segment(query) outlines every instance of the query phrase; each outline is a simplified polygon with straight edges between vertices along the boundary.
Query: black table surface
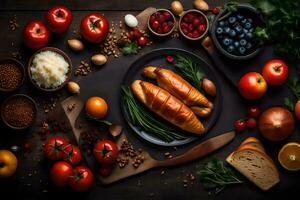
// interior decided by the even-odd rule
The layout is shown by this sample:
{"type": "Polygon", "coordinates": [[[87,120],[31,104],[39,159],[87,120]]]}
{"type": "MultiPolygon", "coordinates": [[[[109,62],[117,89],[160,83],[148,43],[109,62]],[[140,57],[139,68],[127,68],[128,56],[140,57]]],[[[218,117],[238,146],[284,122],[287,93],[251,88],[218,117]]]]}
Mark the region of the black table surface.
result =
{"type": "MultiPolygon", "coordinates": [[[[12,178],[0,180],[0,199],[111,199],[222,199],[272,199],[280,197],[285,198],[294,194],[300,189],[300,172],[291,173],[285,170],[280,166],[277,160],[277,154],[281,146],[288,141],[300,141],[299,128],[298,122],[296,132],[282,143],[272,144],[263,139],[257,130],[250,130],[237,135],[233,142],[216,152],[197,161],[180,166],[168,169],[155,169],[108,186],[100,186],[96,182],[88,193],[76,193],[67,188],[58,188],[49,183],[47,162],[42,159],[41,149],[42,143],[35,133],[34,128],[23,133],[15,133],[0,124],[0,149],[7,149],[14,145],[21,145],[25,143],[30,143],[32,147],[29,153],[23,154],[21,151],[18,155],[19,165],[16,173],[12,178]],[[270,154],[279,170],[281,179],[280,183],[270,190],[266,192],[261,191],[255,186],[247,181],[243,184],[228,188],[216,196],[208,194],[197,180],[194,184],[188,184],[187,188],[183,188],[183,181],[188,174],[196,174],[197,167],[215,157],[225,159],[228,154],[238,147],[242,140],[250,136],[256,136],[262,140],[268,153],[270,154]],[[165,170],[165,174],[161,175],[161,170],[165,170]]],[[[232,64],[215,57],[210,57],[200,45],[191,45],[181,38],[167,40],[143,49],[138,55],[123,57],[117,59],[111,58],[103,68],[95,69],[87,77],[73,77],[81,86],[81,97],[85,99],[93,95],[103,96],[109,103],[110,111],[107,119],[124,125],[125,133],[133,144],[146,150],[155,158],[162,159],[165,152],[170,152],[175,155],[182,153],[201,141],[197,141],[174,150],[173,148],[162,147],[151,145],[142,140],[126,125],[120,111],[119,100],[120,86],[124,75],[132,62],[144,54],[154,49],[165,47],[182,48],[197,54],[215,68],[214,58],[222,63],[222,67],[235,71],[232,67],[241,68],[246,71],[259,71],[264,62],[274,56],[271,47],[266,47],[262,53],[247,63],[236,63],[232,64]]],[[[136,14],[150,6],[161,8],[168,8],[171,1],[135,0],[85,1],[81,0],[70,0],[63,3],[73,10],[74,19],[68,32],[52,38],[49,45],[60,48],[70,56],[74,67],[78,66],[81,60],[88,60],[92,54],[99,51],[99,47],[92,46],[77,54],[69,50],[66,45],[66,39],[77,36],[72,30],[78,30],[79,23],[84,15],[92,11],[100,11],[110,20],[117,22],[123,19],[124,15],[128,13],[136,14]]],[[[22,27],[29,21],[37,18],[42,19],[47,9],[61,1],[17,0],[7,1],[1,1],[0,36],[0,57],[10,56],[14,52],[20,52],[22,63],[27,67],[28,60],[33,51],[27,50],[22,43],[22,27]],[[18,19],[19,27],[16,31],[10,31],[9,22],[15,15],[18,19]]],[[[245,109],[249,103],[243,100],[239,95],[233,82],[238,79],[240,75],[232,75],[231,81],[224,77],[224,72],[229,76],[225,68],[223,72],[218,70],[216,76],[220,80],[223,97],[223,108],[220,116],[216,124],[208,134],[206,138],[220,134],[233,129],[233,123],[237,119],[246,117],[245,109]]],[[[287,87],[283,86],[278,88],[270,88],[262,100],[255,102],[264,109],[271,106],[283,104],[283,98],[291,95],[287,87]]],[[[27,79],[25,83],[18,93],[25,93],[33,97],[39,104],[39,118],[43,118],[42,102],[46,101],[52,96],[40,92],[31,86],[27,79]]],[[[209,5],[216,6],[224,4],[226,0],[208,0],[209,5]]],[[[183,0],[186,9],[192,7],[192,0],[183,0]]],[[[64,99],[70,95],[62,89],[60,99],[64,99]]],[[[11,94],[0,94],[0,102],[11,94]]]]}

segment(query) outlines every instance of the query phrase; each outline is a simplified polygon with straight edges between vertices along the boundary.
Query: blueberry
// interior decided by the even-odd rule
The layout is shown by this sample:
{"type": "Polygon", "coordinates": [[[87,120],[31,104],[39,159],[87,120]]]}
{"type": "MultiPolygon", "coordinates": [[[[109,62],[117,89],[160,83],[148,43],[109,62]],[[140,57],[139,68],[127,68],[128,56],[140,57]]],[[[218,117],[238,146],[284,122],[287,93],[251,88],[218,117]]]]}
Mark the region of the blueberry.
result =
{"type": "Polygon", "coordinates": [[[236,35],[236,34],[235,30],[231,29],[229,33],[229,34],[231,37],[235,37],[236,35]]]}
{"type": "Polygon", "coordinates": [[[241,39],[245,37],[245,34],[243,33],[239,35],[238,38],[241,39]]]}
{"type": "Polygon", "coordinates": [[[248,22],[243,26],[247,29],[248,29],[252,28],[252,24],[248,22]]]}
{"type": "Polygon", "coordinates": [[[240,14],[239,15],[238,13],[237,18],[240,20],[244,19],[244,16],[240,14]]]}
{"type": "Polygon", "coordinates": [[[243,29],[240,25],[239,25],[235,27],[235,31],[238,33],[241,33],[243,29]]]}
{"type": "Polygon", "coordinates": [[[244,20],[241,20],[242,25],[243,24],[247,23],[247,19],[242,19],[244,20]]]}
{"type": "Polygon", "coordinates": [[[247,18],[247,22],[251,23],[252,25],[253,21],[251,18],[247,18]]]}
{"type": "Polygon", "coordinates": [[[241,44],[237,41],[236,42],[235,40],[234,45],[237,49],[240,45],[241,44]]]}
{"type": "Polygon", "coordinates": [[[222,34],[223,33],[223,29],[220,27],[218,27],[216,31],[217,34],[222,34]]]}
{"type": "Polygon", "coordinates": [[[252,45],[249,41],[246,46],[246,49],[251,49],[252,47],[252,45]]]}
{"type": "Polygon", "coordinates": [[[231,53],[232,52],[235,50],[234,46],[230,45],[227,49],[227,52],[231,53]]]}
{"type": "Polygon", "coordinates": [[[245,46],[247,43],[248,42],[244,39],[242,39],[241,38],[240,43],[241,46],[245,46]]]}
{"type": "Polygon", "coordinates": [[[220,21],[218,24],[219,27],[224,27],[225,26],[225,22],[224,21],[220,21]]]}
{"type": "Polygon", "coordinates": [[[232,23],[236,22],[236,17],[229,17],[228,21],[230,22],[228,23],[234,24],[232,23]]]}
{"type": "Polygon", "coordinates": [[[249,32],[253,33],[254,29],[255,28],[251,28],[250,30],[249,28],[249,32]]]}
{"type": "Polygon", "coordinates": [[[228,27],[224,27],[224,33],[229,34],[229,33],[231,29],[228,27]]]}
{"type": "Polygon", "coordinates": [[[238,50],[241,55],[243,55],[246,51],[245,47],[239,47],[239,49],[238,50]]]}
{"type": "Polygon", "coordinates": [[[243,29],[243,32],[246,34],[250,31],[246,29],[243,29]]]}
{"type": "Polygon", "coordinates": [[[253,38],[253,34],[250,32],[248,33],[246,33],[246,38],[248,39],[252,39],[253,38]]]}
{"type": "Polygon", "coordinates": [[[232,41],[228,38],[224,38],[223,40],[223,44],[226,46],[228,46],[231,42],[232,41]]]}

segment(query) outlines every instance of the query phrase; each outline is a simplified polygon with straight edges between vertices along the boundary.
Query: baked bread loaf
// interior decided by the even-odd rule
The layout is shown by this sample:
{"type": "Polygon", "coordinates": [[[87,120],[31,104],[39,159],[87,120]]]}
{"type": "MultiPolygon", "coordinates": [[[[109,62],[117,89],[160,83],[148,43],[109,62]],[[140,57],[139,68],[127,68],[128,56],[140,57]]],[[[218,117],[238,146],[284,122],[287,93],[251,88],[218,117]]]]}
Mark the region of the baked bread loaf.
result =
{"type": "Polygon", "coordinates": [[[195,107],[193,108],[194,110],[196,106],[200,108],[194,112],[200,116],[205,117],[210,114],[212,109],[213,109],[213,104],[199,91],[195,88],[189,83],[180,76],[172,71],[167,69],[150,66],[149,67],[145,67],[143,71],[143,75],[157,80],[157,85],[166,90],[173,95],[182,101],[188,106],[191,107],[195,107]],[[203,112],[199,109],[203,109],[201,108],[205,109],[205,112],[203,112]]]}
{"type": "Polygon", "coordinates": [[[202,134],[206,131],[203,125],[192,111],[190,108],[189,108],[182,102],[165,90],[151,83],[144,81],[136,80],[132,83],[131,88],[135,96],[146,106],[152,111],[171,123],[185,131],[192,133],[198,134],[202,134]]]}
{"type": "Polygon", "coordinates": [[[280,181],[279,174],[277,169],[271,158],[266,154],[264,149],[260,142],[256,143],[257,145],[253,146],[253,144],[257,141],[250,139],[239,147],[238,150],[230,154],[226,159],[226,161],[252,182],[256,185],[263,190],[268,190],[280,181]]]}

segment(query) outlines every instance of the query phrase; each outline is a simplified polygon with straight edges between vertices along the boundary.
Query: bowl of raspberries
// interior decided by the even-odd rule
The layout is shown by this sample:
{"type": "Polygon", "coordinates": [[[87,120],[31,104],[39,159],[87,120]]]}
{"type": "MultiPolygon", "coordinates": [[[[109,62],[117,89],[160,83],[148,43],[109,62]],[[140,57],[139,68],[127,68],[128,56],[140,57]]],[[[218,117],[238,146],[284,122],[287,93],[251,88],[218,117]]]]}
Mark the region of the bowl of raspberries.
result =
{"type": "Polygon", "coordinates": [[[169,10],[165,9],[157,9],[156,12],[155,12],[149,16],[148,21],[148,28],[153,35],[161,37],[168,36],[174,31],[176,22],[175,17],[169,10]]]}

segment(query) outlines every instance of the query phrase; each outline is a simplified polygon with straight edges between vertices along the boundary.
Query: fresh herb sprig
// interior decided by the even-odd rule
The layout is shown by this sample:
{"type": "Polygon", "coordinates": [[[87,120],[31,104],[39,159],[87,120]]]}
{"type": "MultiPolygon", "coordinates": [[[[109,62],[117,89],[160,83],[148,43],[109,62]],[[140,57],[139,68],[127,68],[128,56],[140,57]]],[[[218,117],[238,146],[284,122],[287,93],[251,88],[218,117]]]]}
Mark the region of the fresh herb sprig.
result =
{"type": "Polygon", "coordinates": [[[128,55],[137,54],[139,50],[137,41],[133,41],[129,43],[126,43],[122,50],[122,52],[124,55],[128,55]]]}
{"type": "Polygon", "coordinates": [[[220,192],[226,187],[229,185],[238,184],[243,183],[243,182],[236,174],[231,167],[230,167],[220,159],[214,158],[214,159],[205,164],[201,167],[197,173],[199,177],[199,179],[203,186],[205,190],[206,190],[212,193],[216,194],[220,192]]]}
{"type": "Polygon", "coordinates": [[[202,81],[205,76],[204,72],[203,72],[199,66],[191,57],[181,55],[177,54],[175,58],[175,66],[179,72],[179,73],[192,82],[192,83],[197,89],[201,89],[202,81]]]}
{"type": "Polygon", "coordinates": [[[280,56],[284,57],[293,64],[300,66],[299,64],[300,56],[300,33],[299,29],[300,17],[300,2],[293,0],[254,0],[250,2],[262,13],[265,22],[265,26],[257,27],[255,31],[255,35],[261,42],[266,43],[270,43],[275,45],[275,53],[280,56]]]}
{"type": "Polygon", "coordinates": [[[289,110],[294,111],[296,100],[297,102],[300,98],[300,79],[297,77],[295,77],[295,78],[291,80],[288,82],[288,86],[292,92],[293,93],[293,97],[291,98],[287,98],[287,96],[284,100],[284,104],[289,110]]]}
{"type": "Polygon", "coordinates": [[[172,128],[168,126],[162,122],[158,121],[155,117],[138,102],[136,100],[134,97],[132,92],[129,87],[124,87],[123,85],[122,89],[126,106],[128,110],[131,119],[133,123],[141,128],[145,131],[150,133],[156,136],[166,142],[171,142],[174,140],[183,140],[187,138],[184,134],[185,133],[181,133],[176,129],[172,128]]]}

